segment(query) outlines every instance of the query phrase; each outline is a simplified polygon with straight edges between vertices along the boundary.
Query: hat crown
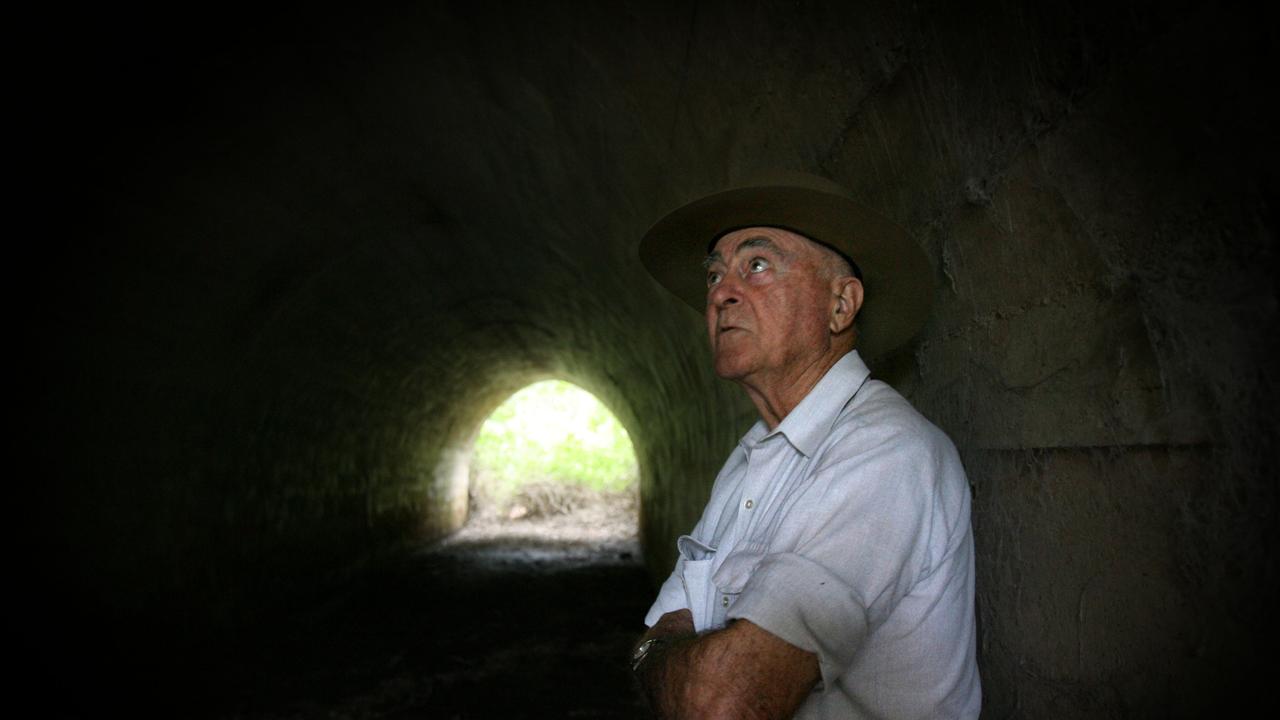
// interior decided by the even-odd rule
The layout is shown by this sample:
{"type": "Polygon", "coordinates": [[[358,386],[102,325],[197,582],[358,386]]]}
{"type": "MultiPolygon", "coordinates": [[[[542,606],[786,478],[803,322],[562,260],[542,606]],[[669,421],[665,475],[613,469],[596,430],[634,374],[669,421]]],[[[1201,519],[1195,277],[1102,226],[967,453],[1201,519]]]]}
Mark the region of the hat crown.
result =
{"type": "Polygon", "coordinates": [[[730,189],[779,187],[802,188],[808,190],[826,193],[846,198],[852,198],[851,192],[843,186],[825,177],[795,170],[774,168],[758,171],[750,174],[730,189]]]}

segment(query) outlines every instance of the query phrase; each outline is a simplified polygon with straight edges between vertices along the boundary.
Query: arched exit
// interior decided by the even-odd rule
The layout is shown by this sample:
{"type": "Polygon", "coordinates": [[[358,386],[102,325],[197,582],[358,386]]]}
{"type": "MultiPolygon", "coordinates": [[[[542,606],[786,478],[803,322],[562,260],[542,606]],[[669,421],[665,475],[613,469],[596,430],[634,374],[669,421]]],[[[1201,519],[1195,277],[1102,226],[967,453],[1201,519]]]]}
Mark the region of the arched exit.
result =
{"type": "Polygon", "coordinates": [[[585,540],[601,533],[635,536],[637,523],[638,487],[638,463],[629,435],[615,416],[593,394],[565,380],[546,380],[524,387],[496,409],[481,426],[474,443],[469,472],[469,498],[471,523],[508,524],[514,533],[539,524],[557,524],[561,532],[579,527],[585,540]]]}

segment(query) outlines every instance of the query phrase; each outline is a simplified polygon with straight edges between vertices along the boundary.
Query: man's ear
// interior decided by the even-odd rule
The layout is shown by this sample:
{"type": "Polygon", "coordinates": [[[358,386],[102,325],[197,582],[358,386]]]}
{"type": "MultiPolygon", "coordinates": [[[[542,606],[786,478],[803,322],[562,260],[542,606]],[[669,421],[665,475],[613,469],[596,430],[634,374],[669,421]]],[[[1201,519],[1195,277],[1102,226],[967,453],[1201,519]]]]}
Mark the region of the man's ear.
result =
{"type": "Polygon", "coordinates": [[[862,305],[864,289],[860,280],[851,276],[834,279],[830,285],[834,296],[833,300],[829,328],[833,334],[838,334],[848,329],[853,323],[856,316],[862,305]]]}

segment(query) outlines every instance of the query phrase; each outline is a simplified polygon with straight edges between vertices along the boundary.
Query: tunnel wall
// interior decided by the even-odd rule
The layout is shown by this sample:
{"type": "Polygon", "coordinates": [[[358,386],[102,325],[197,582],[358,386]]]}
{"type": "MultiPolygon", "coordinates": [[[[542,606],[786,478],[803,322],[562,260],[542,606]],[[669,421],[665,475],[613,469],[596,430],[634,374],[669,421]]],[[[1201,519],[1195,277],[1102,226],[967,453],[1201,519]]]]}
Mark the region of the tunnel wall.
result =
{"type": "Polygon", "coordinates": [[[986,717],[1195,717],[1264,664],[1258,620],[1274,602],[1274,369],[1273,208],[1275,143],[1263,87],[1272,54],[1260,16],[1193,3],[1063,5],[993,2],[960,8],[939,4],[700,3],[688,6],[442,5],[345,15],[209,18],[208,33],[95,48],[96,24],[129,36],[130,18],[90,18],[61,57],[60,82],[34,86],[55,110],[35,185],[59,189],[45,220],[55,237],[34,272],[48,292],[31,343],[39,348],[33,442],[44,477],[29,492],[25,565],[39,591],[27,602],[102,656],[291,609],[371,561],[457,528],[462,488],[450,479],[481,420],[511,392],[541,377],[569,378],[599,396],[626,425],[641,460],[645,561],[656,580],[671,568],[674,538],[694,524],[716,470],[754,414],[737,389],[712,376],[699,319],[643,275],[634,242],[663,212],[762,167],[798,167],[830,176],[906,227],[932,257],[939,289],[930,321],[913,345],[872,365],[957,441],[973,486],[986,717]],[[95,125],[74,121],[87,108],[107,108],[95,125]]]}

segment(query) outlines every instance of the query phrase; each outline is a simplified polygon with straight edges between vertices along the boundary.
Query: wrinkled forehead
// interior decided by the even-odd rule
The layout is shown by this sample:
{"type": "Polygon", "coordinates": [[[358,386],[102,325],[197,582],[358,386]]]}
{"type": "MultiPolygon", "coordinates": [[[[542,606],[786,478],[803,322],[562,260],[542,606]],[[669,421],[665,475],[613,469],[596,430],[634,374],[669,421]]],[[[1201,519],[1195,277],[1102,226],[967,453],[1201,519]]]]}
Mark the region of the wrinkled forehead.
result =
{"type": "Polygon", "coordinates": [[[803,236],[782,228],[760,226],[732,230],[721,235],[710,243],[708,249],[708,261],[722,260],[730,256],[749,249],[761,249],[770,250],[779,255],[789,257],[816,250],[819,246],[803,236]]]}

